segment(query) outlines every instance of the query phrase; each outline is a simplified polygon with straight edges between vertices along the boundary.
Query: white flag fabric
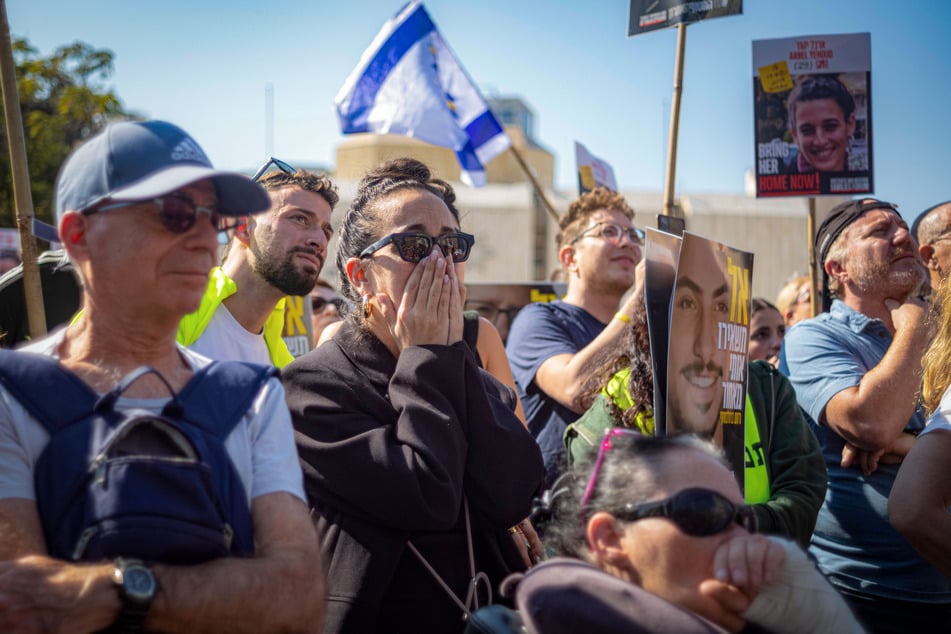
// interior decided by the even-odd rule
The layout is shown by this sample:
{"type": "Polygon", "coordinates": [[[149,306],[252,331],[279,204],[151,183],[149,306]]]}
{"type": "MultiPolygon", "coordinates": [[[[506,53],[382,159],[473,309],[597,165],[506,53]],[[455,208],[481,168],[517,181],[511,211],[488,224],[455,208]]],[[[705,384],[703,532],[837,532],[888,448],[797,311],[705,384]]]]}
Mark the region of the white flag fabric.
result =
{"type": "Polygon", "coordinates": [[[576,141],[575,145],[576,161],[578,166],[579,182],[579,194],[583,194],[592,190],[597,187],[606,187],[614,191],[618,191],[613,169],[607,162],[591,154],[585,146],[576,141]]]}
{"type": "Polygon", "coordinates": [[[466,72],[440,34],[422,4],[417,0],[409,3],[384,25],[335,98],[335,108],[343,134],[366,132],[400,134],[454,150],[460,162],[463,182],[478,188],[486,183],[484,164],[510,146],[511,142],[466,72]]]}

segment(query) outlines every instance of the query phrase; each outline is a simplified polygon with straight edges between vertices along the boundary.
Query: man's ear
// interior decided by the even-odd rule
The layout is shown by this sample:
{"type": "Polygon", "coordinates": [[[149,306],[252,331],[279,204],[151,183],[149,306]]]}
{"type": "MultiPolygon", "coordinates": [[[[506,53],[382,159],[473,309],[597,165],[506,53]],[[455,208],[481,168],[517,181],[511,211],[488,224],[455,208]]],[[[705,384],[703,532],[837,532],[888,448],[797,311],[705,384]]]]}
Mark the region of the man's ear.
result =
{"type": "Polygon", "coordinates": [[[559,249],[558,256],[559,260],[564,268],[569,272],[576,268],[576,254],[575,247],[571,245],[565,245],[559,249]]]}
{"type": "Polygon", "coordinates": [[[589,549],[591,550],[597,561],[620,567],[627,564],[627,555],[622,547],[623,529],[612,514],[604,512],[596,512],[588,521],[586,528],[586,537],[589,549]]]}
{"type": "Polygon", "coordinates": [[[835,260],[829,260],[824,264],[824,269],[826,273],[831,279],[835,279],[841,283],[847,279],[848,275],[841,263],[835,260]]]}
{"type": "Polygon", "coordinates": [[[59,227],[59,234],[61,242],[71,257],[80,256],[88,250],[87,237],[88,217],[77,211],[67,211],[60,220],[59,227]]]}
{"type": "Polygon", "coordinates": [[[919,246],[918,250],[921,260],[928,269],[938,271],[938,264],[936,259],[934,256],[934,246],[926,244],[919,246]]]}
{"type": "Polygon", "coordinates": [[[234,232],[233,237],[246,246],[248,246],[250,242],[250,233],[253,228],[251,224],[253,221],[250,217],[246,216],[239,218],[234,232]]]}

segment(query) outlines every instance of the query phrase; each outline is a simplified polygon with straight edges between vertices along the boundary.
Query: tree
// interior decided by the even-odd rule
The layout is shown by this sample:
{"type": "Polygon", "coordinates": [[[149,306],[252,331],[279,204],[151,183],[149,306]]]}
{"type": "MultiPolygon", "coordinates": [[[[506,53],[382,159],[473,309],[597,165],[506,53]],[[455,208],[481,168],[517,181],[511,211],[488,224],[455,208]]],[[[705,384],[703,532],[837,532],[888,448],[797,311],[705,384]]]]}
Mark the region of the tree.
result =
{"type": "MultiPolygon", "coordinates": [[[[75,145],[96,133],[112,120],[129,117],[118,97],[105,85],[113,72],[113,52],[104,49],[98,50],[83,42],[76,42],[59,48],[50,56],[44,59],[25,39],[13,38],[12,44],[24,130],[35,216],[53,224],[53,202],[56,176],[61,165],[75,145]]],[[[0,127],[0,226],[15,227],[15,209],[6,130],[0,127]]]]}

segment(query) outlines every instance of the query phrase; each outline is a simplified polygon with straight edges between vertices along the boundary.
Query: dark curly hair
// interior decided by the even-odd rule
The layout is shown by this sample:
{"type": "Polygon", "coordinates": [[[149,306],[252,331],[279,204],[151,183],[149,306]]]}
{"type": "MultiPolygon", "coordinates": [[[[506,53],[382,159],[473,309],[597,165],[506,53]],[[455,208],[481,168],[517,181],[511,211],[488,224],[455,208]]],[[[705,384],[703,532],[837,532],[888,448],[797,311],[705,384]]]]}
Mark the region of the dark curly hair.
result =
{"type": "MultiPolygon", "coordinates": [[[[413,158],[403,157],[385,162],[368,172],[359,183],[356,195],[340,228],[336,257],[341,293],[355,303],[359,303],[361,298],[347,276],[346,265],[349,258],[356,257],[368,246],[383,237],[378,202],[397,191],[408,188],[428,191],[442,200],[458,223],[459,212],[455,205],[455,194],[453,188],[444,180],[434,177],[428,166],[413,158]]],[[[363,316],[360,310],[349,313],[357,318],[363,316]]]]}

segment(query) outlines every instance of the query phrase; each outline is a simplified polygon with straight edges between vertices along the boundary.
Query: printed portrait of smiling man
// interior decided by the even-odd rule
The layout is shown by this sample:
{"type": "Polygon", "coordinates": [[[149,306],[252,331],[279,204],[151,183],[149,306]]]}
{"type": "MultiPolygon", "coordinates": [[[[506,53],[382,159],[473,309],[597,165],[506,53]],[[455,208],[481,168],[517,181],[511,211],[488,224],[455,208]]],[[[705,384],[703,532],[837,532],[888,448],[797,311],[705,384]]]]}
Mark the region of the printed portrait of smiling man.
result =
{"type": "Polygon", "coordinates": [[[723,395],[723,385],[729,365],[729,351],[718,347],[718,324],[729,320],[731,292],[724,254],[717,251],[714,244],[706,241],[685,239],[678,269],[671,309],[670,339],[668,361],[667,431],[671,434],[684,432],[702,434],[712,438],[718,444],[722,444],[722,429],[718,422],[723,395]]]}

